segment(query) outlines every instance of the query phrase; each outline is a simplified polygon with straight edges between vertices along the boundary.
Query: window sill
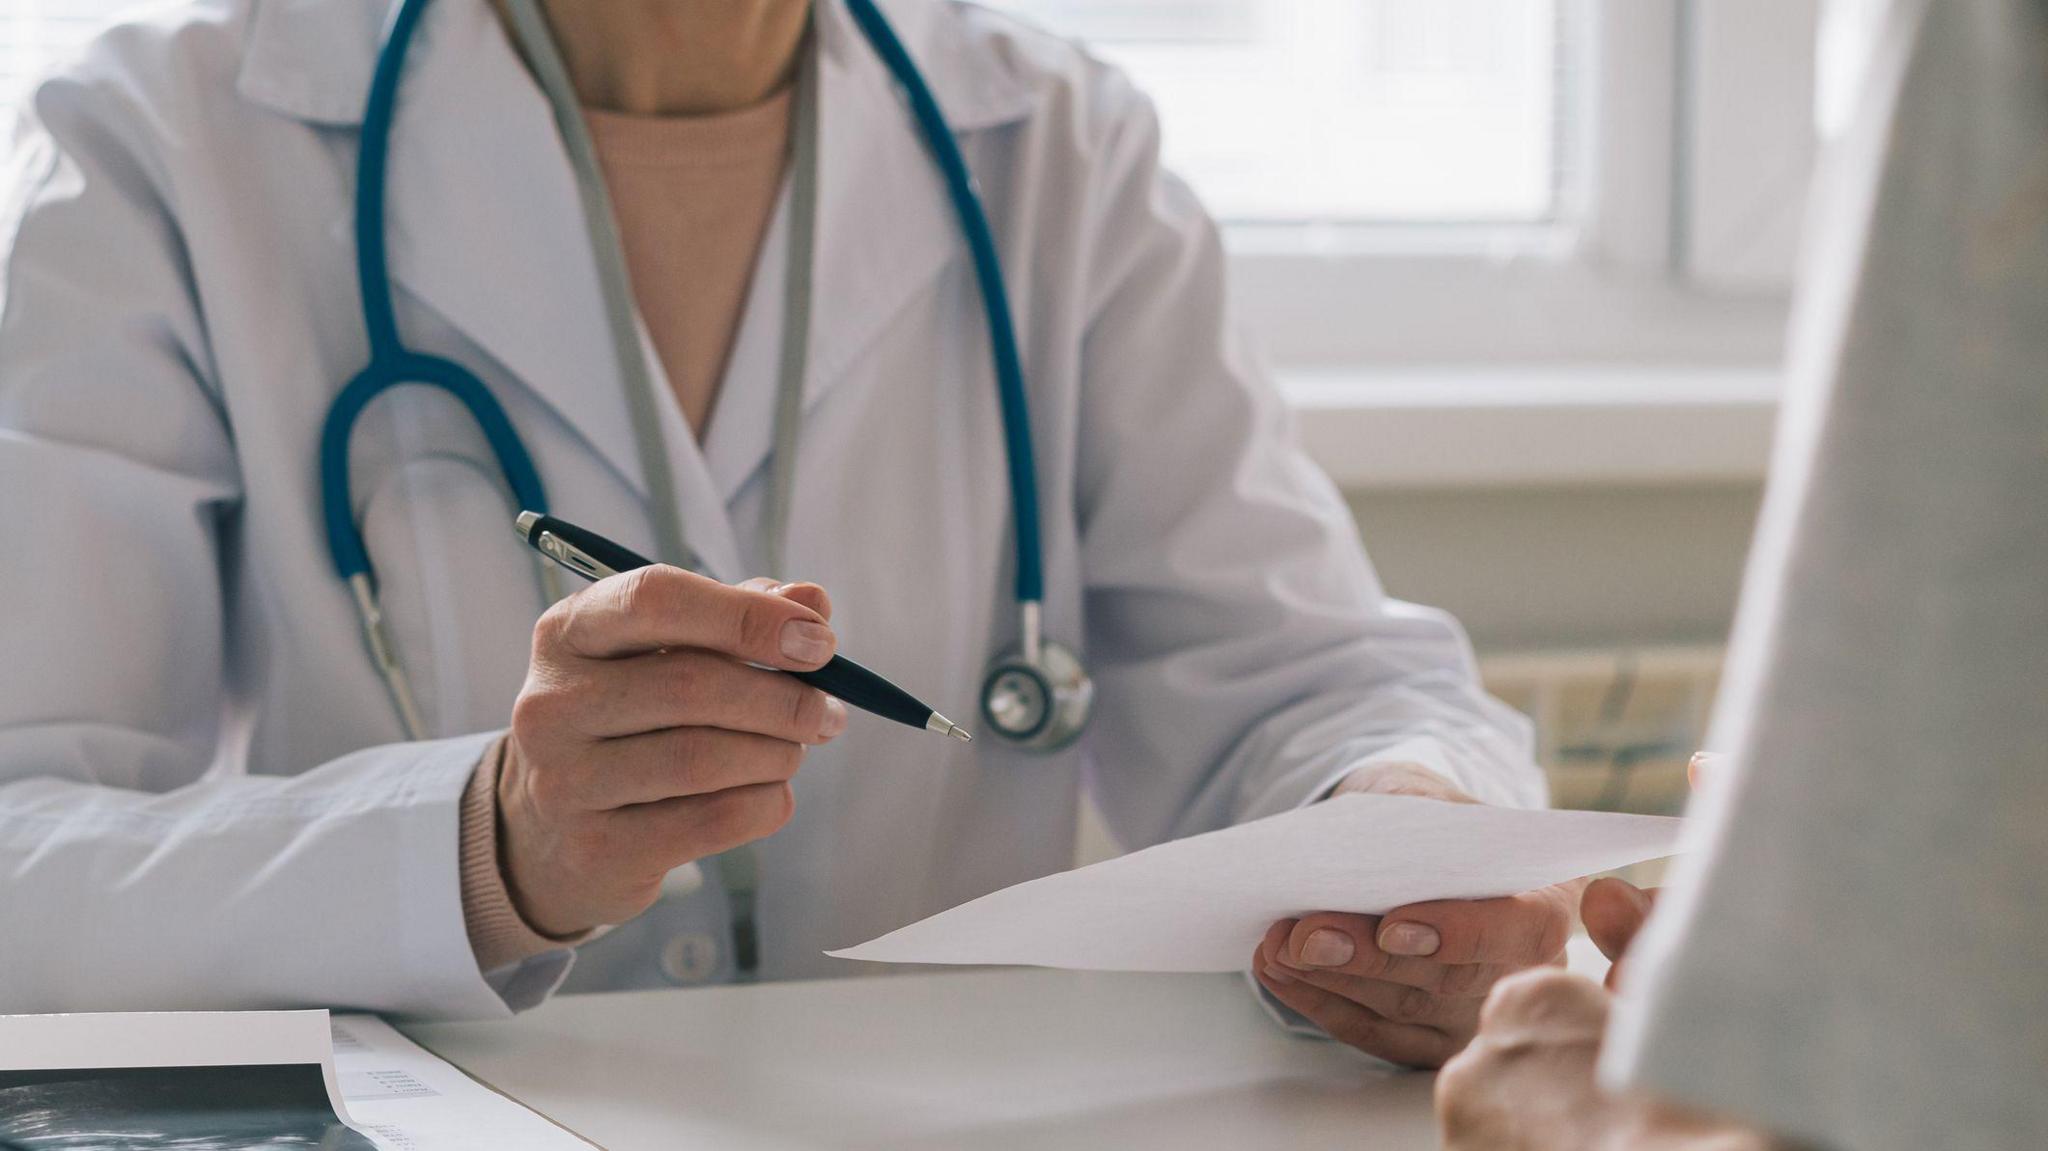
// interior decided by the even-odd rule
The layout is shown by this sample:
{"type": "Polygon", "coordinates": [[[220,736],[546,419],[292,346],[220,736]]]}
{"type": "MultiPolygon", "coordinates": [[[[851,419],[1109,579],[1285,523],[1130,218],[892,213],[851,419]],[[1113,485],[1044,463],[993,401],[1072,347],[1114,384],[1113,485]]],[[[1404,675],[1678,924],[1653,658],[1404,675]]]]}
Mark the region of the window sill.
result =
{"type": "Polygon", "coordinates": [[[1604,485],[1642,486],[1760,483],[1767,467],[1780,387],[1775,367],[1565,366],[1281,371],[1280,385],[1296,412],[1300,438],[1313,458],[1346,490],[1604,485]]]}

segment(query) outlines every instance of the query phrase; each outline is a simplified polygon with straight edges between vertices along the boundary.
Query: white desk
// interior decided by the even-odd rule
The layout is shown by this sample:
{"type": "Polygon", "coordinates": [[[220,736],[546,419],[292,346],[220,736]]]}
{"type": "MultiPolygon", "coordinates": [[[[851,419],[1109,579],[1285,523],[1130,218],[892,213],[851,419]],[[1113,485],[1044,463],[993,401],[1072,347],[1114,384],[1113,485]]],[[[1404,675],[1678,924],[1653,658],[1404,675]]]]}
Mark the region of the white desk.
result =
{"type": "Polygon", "coordinates": [[[1406,1151],[1436,1148],[1429,1075],[1390,1072],[1340,1045],[1291,1037],[1270,1023],[1237,976],[1104,974],[1027,970],[978,970],[696,990],[562,997],[511,1022],[414,1025],[409,1034],[468,1072],[612,1151],[976,1148],[1337,1148],[1406,1151]]]}

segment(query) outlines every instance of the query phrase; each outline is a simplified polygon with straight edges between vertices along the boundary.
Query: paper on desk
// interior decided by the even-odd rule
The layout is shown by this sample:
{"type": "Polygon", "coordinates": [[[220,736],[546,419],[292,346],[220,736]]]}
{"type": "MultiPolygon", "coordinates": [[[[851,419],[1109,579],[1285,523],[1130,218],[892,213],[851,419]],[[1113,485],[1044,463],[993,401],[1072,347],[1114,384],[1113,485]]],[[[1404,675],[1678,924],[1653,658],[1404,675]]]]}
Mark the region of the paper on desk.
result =
{"type": "Polygon", "coordinates": [[[1679,819],[1591,812],[1511,809],[1395,796],[1345,795],[1273,817],[1160,845],[1104,862],[1012,886],[848,949],[827,952],[838,958],[895,963],[1028,965],[1084,969],[1207,972],[1241,971],[1272,922],[1318,910],[1379,914],[1415,901],[1498,897],[1672,854],[1679,819]]]}
{"type": "Polygon", "coordinates": [[[496,1151],[592,1151],[592,1145],[511,1099],[482,1084],[407,1038],[382,1020],[370,1015],[335,1015],[332,1021],[333,1063],[353,1125],[370,1135],[383,1151],[433,1151],[480,1148],[496,1151]]]}

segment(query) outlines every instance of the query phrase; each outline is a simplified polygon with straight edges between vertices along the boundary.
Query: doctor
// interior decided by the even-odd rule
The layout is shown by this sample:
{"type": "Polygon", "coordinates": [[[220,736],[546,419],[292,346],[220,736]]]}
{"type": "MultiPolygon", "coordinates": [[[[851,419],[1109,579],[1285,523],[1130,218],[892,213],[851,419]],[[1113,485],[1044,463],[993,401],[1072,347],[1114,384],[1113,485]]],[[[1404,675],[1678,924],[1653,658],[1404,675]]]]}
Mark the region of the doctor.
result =
{"type": "MultiPolygon", "coordinates": [[[[911,0],[575,3],[467,0],[198,0],[117,26],[31,94],[10,197],[0,353],[0,611],[0,922],[0,1011],[334,1004],[425,1015],[502,1014],[554,992],[844,973],[820,953],[1068,863],[1084,785],[1128,844],[1145,844],[1310,803],[1338,786],[1518,805],[1543,800],[1520,720],[1481,693],[1455,622],[1382,595],[1337,494],[1292,445],[1283,406],[1234,335],[1215,230],[1185,188],[1160,170],[1152,110],[1120,75],[1066,44],[976,8],[911,0]],[[674,564],[608,580],[554,602],[509,518],[537,503],[674,564]],[[814,668],[841,647],[978,731],[972,746],[888,724],[751,665],[814,668]],[[1059,679],[1058,643],[1093,675],[1084,731],[1002,740],[983,682],[1020,657],[1059,679]],[[974,252],[972,209],[985,209],[993,250],[974,252]]],[[[1561,952],[1574,893],[1282,923],[1256,959],[1268,988],[1313,1024],[1390,1059],[1436,1064],[1464,1044],[1492,981],[1561,952]]]]}

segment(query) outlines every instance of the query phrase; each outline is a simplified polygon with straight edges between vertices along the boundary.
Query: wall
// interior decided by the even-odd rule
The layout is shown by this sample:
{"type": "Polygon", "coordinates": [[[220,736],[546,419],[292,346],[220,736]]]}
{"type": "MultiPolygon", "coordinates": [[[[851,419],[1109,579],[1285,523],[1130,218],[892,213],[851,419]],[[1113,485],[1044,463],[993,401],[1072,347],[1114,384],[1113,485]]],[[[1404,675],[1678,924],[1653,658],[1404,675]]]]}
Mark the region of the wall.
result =
{"type": "MultiPolygon", "coordinates": [[[[1346,494],[1382,579],[1394,595],[1450,609],[1463,620],[1480,652],[1721,643],[1730,624],[1761,491],[1760,485],[1546,488],[1351,492],[1346,494]]],[[[1090,803],[1082,811],[1078,862],[1095,862],[1119,851],[1090,803]]],[[[1553,789],[1560,803],[1571,803],[1588,788],[1574,788],[1553,763],[1553,789]]],[[[1678,799],[1661,804],[1623,804],[1669,811],[1678,799]]],[[[1682,759],[1675,786],[1682,792],[1682,759]]]]}
{"type": "Polygon", "coordinates": [[[1445,608],[1459,615],[1481,651],[1721,642],[1729,627],[1762,488],[1756,485],[1351,492],[1347,495],[1384,584],[1397,596],[1445,608]]]}

